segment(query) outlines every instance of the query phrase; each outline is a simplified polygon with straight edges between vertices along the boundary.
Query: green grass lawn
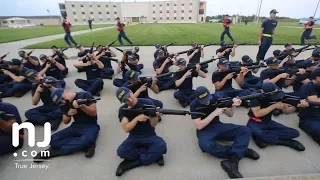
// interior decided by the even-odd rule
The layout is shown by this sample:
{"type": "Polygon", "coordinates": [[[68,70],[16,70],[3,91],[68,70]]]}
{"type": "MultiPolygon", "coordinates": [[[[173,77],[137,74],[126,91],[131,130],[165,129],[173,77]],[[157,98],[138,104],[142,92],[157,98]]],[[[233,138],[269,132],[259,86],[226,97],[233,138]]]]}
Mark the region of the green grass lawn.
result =
{"type": "MultiPolygon", "coordinates": [[[[220,42],[220,36],[223,29],[221,24],[208,23],[204,24],[142,24],[131,26],[127,26],[125,30],[127,35],[135,45],[141,46],[152,45],[158,42],[164,44],[172,42],[176,42],[176,45],[190,45],[191,42],[195,41],[200,44],[211,43],[209,42],[216,43],[220,42]]],[[[114,28],[75,36],[74,39],[78,42],[87,47],[91,46],[92,42],[96,44],[107,44],[117,38],[118,32],[114,28]]],[[[231,27],[231,32],[237,42],[251,41],[251,44],[257,44],[260,27],[253,24],[249,25],[235,25],[231,27]]],[[[280,22],[278,27],[276,29],[273,44],[283,44],[287,42],[290,42],[294,44],[300,44],[300,39],[303,29],[299,28],[295,28],[283,27],[280,22]]],[[[51,47],[53,44],[63,48],[66,44],[63,39],[59,39],[29,46],[26,48],[38,49],[51,47]]],[[[312,33],[320,37],[320,31],[315,29],[312,33]]],[[[230,42],[229,38],[225,35],[225,40],[230,42]]],[[[124,40],[125,45],[129,44],[124,40]]],[[[115,46],[119,45],[118,41],[115,46]]]]}
{"type": "MultiPolygon", "coordinates": [[[[0,43],[9,42],[26,39],[51,35],[64,33],[64,31],[61,26],[35,26],[37,27],[19,28],[1,28],[0,31],[0,43]]],[[[89,29],[87,25],[74,25],[71,30],[72,32],[76,31],[89,29]]],[[[111,26],[109,25],[93,25],[93,28],[97,28],[111,26]]]]}

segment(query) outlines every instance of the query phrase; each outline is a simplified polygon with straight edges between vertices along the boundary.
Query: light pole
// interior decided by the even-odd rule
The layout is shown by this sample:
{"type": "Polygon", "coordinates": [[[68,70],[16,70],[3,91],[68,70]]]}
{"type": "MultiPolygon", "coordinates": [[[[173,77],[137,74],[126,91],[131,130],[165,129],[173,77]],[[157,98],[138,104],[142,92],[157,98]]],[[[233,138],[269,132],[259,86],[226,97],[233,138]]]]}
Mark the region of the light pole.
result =
{"type": "Polygon", "coordinates": [[[315,10],[314,17],[313,15],[314,19],[319,5],[320,0],[319,0],[315,10]]]}
{"type": "Polygon", "coordinates": [[[260,2],[259,12],[258,13],[256,24],[258,24],[260,15],[261,8],[262,2],[262,0],[260,2]]]}
{"type": "Polygon", "coordinates": [[[256,21],[259,8],[259,0],[258,2],[257,9],[255,14],[254,21],[255,22],[256,21]]]}

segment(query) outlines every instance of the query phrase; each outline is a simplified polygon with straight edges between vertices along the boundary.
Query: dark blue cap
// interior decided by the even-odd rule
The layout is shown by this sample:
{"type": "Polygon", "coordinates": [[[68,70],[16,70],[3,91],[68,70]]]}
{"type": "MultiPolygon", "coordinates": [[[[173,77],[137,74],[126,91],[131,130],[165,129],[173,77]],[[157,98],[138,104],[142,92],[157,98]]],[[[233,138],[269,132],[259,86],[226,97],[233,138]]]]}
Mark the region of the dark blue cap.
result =
{"type": "Polygon", "coordinates": [[[279,60],[278,62],[277,58],[273,57],[270,57],[265,60],[265,61],[267,65],[279,65],[279,60]]]}
{"type": "Polygon", "coordinates": [[[275,14],[279,13],[276,9],[272,9],[270,12],[270,14],[273,13],[271,14],[275,14]]]}
{"type": "Polygon", "coordinates": [[[56,104],[59,104],[62,99],[64,91],[64,89],[60,88],[56,88],[53,92],[52,90],[51,97],[52,101],[56,104]]]}
{"type": "Polygon", "coordinates": [[[247,64],[252,64],[253,62],[253,61],[248,55],[245,55],[242,57],[242,61],[246,63],[247,64]]]}
{"type": "Polygon", "coordinates": [[[313,49],[312,56],[313,57],[320,57],[320,53],[316,48],[314,51],[313,49]]]}
{"type": "Polygon", "coordinates": [[[191,45],[192,46],[197,46],[197,43],[196,42],[192,42],[191,45]]]}
{"type": "Polygon", "coordinates": [[[156,43],[155,46],[156,48],[160,48],[162,46],[158,43],[156,43]]]}
{"type": "Polygon", "coordinates": [[[158,49],[160,50],[157,50],[158,55],[164,55],[164,51],[162,49],[158,49]]]}
{"type": "Polygon", "coordinates": [[[183,58],[179,58],[177,61],[177,65],[186,65],[186,60],[183,58]]]}
{"type": "Polygon", "coordinates": [[[125,101],[130,95],[131,91],[127,88],[125,87],[121,87],[116,91],[116,95],[118,99],[121,103],[125,101]]]}
{"type": "Polygon", "coordinates": [[[285,93],[277,86],[273,83],[271,82],[267,82],[262,84],[262,89],[264,93],[271,93],[273,92],[274,94],[270,96],[272,100],[276,101],[280,99],[285,96],[285,93]]]}
{"type": "Polygon", "coordinates": [[[274,50],[273,53],[274,56],[280,56],[281,52],[280,50],[274,50]]]}
{"type": "Polygon", "coordinates": [[[21,61],[21,60],[14,58],[14,59],[9,60],[11,61],[7,61],[7,64],[10,65],[15,65],[20,66],[22,64],[21,61]]]}
{"type": "Polygon", "coordinates": [[[229,64],[229,60],[225,58],[220,58],[218,62],[218,65],[224,66],[228,66],[229,64]]]}
{"type": "Polygon", "coordinates": [[[212,96],[207,88],[203,86],[199,86],[195,91],[196,98],[200,104],[206,104],[207,102],[212,100],[212,96]]]}
{"type": "Polygon", "coordinates": [[[285,43],[284,47],[292,46],[292,44],[288,42],[286,43],[285,43]]]}
{"type": "Polygon", "coordinates": [[[33,76],[39,73],[35,70],[33,69],[27,69],[29,70],[25,71],[24,76],[25,78],[30,79],[33,77],[35,77],[33,76]]]}
{"type": "Polygon", "coordinates": [[[303,65],[305,67],[317,66],[320,62],[320,61],[316,61],[308,59],[309,60],[304,60],[303,65]]]}
{"type": "Polygon", "coordinates": [[[311,76],[314,80],[316,77],[320,77],[320,68],[319,67],[315,69],[314,69],[311,74],[311,76]]]}
{"type": "Polygon", "coordinates": [[[134,81],[139,77],[140,73],[133,70],[130,70],[126,72],[124,77],[126,81],[130,80],[134,81]]]}

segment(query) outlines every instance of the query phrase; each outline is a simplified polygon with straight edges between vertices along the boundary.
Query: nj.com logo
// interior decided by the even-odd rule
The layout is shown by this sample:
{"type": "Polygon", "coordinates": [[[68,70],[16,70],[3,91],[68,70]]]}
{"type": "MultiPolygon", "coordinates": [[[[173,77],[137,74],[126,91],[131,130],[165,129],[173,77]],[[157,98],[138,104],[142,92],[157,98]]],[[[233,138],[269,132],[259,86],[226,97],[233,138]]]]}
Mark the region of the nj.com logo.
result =
{"type": "MultiPolygon", "coordinates": [[[[27,129],[28,131],[28,144],[30,147],[34,147],[36,143],[37,148],[38,147],[45,147],[49,146],[51,139],[51,124],[48,122],[44,124],[44,140],[41,142],[39,142],[35,143],[35,128],[33,124],[28,122],[24,122],[26,123],[17,124],[19,123],[13,123],[12,130],[12,144],[14,147],[18,147],[20,145],[19,142],[19,130],[22,129],[27,129]]],[[[33,150],[29,152],[25,150],[24,150],[21,152],[21,156],[24,157],[30,157],[30,155],[33,157],[37,156],[38,153],[40,153],[41,157],[49,157],[50,155],[50,151],[46,151],[46,150],[38,152],[33,150]]],[[[13,153],[14,154],[12,155],[16,157],[20,155],[17,152],[13,153]]]]}

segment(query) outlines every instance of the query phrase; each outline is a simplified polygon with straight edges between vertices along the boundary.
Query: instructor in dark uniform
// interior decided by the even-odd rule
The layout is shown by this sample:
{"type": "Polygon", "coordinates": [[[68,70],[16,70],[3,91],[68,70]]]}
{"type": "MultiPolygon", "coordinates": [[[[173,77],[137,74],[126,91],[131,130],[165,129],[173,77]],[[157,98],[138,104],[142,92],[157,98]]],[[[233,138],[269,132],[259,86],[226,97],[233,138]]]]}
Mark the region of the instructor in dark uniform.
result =
{"type": "Polygon", "coordinates": [[[313,27],[314,29],[315,23],[313,19],[313,17],[309,17],[309,21],[305,24],[305,28],[304,28],[305,30],[302,35],[301,38],[301,45],[304,45],[305,44],[304,40],[305,42],[305,39],[316,39],[316,36],[311,36],[312,31],[313,27]]]}
{"type": "Polygon", "coordinates": [[[122,38],[121,40],[122,36],[131,46],[133,44],[130,40],[126,35],[124,31],[124,26],[126,25],[120,22],[120,18],[118,17],[116,18],[117,24],[117,29],[119,32],[118,36],[118,40],[121,46],[122,44],[123,46],[122,38]]]}
{"type": "Polygon", "coordinates": [[[70,42],[71,41],[74,45],[76,48],[77,44],[73,39],[71,35],[71,31],[70,30],[71,26],[72,26],[70,22],[68,22],[66,17],[63,17],[63,21],[62,26],[63,27],[65,31],[65,35],[64,39],[71,49],[72,46],[70,42]]]}
{"type": "Polygon", "coordinates": [[[275,19],[275,17],[278,12],[274,9],[270,11],[270,18],[265,20],[263,23],[262,23],[258,41],[259,45],[259,50],[256,59],[258,61],[264,60],[266,54],[268,50],[272,44],[274,31],[278,23],[275,19]]]}

